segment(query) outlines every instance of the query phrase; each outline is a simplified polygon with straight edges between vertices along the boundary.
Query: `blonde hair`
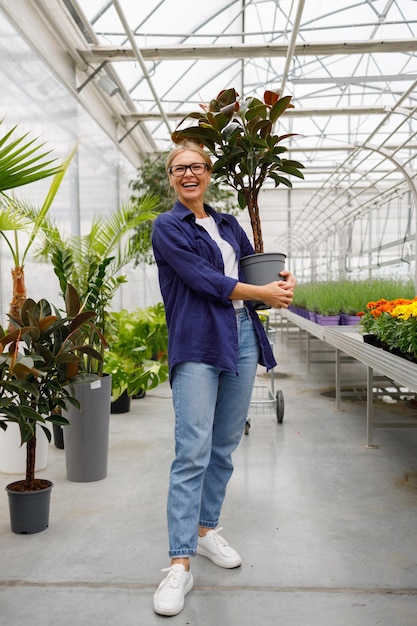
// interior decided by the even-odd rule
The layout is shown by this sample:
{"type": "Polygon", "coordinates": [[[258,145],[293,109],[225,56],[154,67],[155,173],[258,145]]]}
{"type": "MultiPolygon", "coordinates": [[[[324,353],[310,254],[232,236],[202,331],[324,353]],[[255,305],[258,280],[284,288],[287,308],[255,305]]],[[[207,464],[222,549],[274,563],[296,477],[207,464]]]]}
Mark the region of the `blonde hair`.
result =
{"type": "Polygon", "coordinates": [[[169,153],[166,164],[166,171],[169,175],[169,170],[174,159],[176,155],[183,151],[192,151],[197,153],[201,157],[208,167],[208,170],[211,171],[212,167],[212,163],[210,157],[200,144],[189,141],[185,141],[179,144],[169,153]]]}

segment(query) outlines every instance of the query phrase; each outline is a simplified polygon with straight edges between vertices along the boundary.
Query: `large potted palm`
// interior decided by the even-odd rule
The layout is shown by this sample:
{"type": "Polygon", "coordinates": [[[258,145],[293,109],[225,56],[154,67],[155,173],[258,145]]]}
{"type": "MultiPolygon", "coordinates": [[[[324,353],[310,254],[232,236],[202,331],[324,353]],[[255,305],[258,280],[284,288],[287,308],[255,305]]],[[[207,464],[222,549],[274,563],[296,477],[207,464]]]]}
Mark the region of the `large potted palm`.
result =
{"type": "MultiPolygon", "coordinates": [[[[120,286],[127,281],[126,276],[120,272],[135,256],[136,250],[129,238],[131,231],[142,222],[154,219],[153,209],[158,201],[154,198],[145,197],[138,206],[125,205],[108,217],[99,216],[93,219],[89,234],[64,236],[57,226],[50,222],[43,227],[43,241],[37,257],[51,263],[58,278],[63,295],[69,282],[76,287],[86,311],[94,311],[96,315],[95,329],[85,335],[84,342],[90,344],[103,356],[110,339],[109,313],[112,301],[120,286]]],[[[71,424],[64,431],[64,444],[68,479],[77,482],[92,482],[107,477],[109,429],[112,383],[112,375],[103,371],[103,362],[86,353],[84,363],[85,370],[98,375],[98,379],[94,384],[80,383],[71,385],[71,391],[79,401],[80,409],[71,406],[63,414],[71,424]]]]}
{"type": "Polygon", "coordinates": [[[51,438],[50,424],[69,424],[56,409],[79,404],[68,386],[68,377],[74,363],[79,366],[78,379],[93,379],[91,375],[82,371],[83,355],[87,352],[99,359],[100,355],[80,340],[86,327],[93,328],[94,311],[81,311],[81,305],[77,292],[69,284],[66,295],[66,315],[64,316],[44,298],[38,302],[27,298],[22,304],[18,318],[9,317],[13,331],[6,331],[0,326],[0,428],[6,430],[9,423],[17,424],[20,432],[21,444],[26,446],[26,467],[25,478],[9,484],[6,489],[8,493],[12,531],[19,534],[35,533],[46,529],[49,523],[49,507],[52,484],[50,480],[35,478],[37,436],[43,432],[49,442],[51,438]]]}
{"type": "Polygon", "coordinates": [[[284,269],[285,255],[280,253],[264,253],[264,248],[259,203],[259,192],[268,180],[276,187],[280,186],[293,187],[288,175],[303,178],[302,163],[283,157],[288,149],[284,144],[285,140],[296,135],[292,133],[280,135],[276,128],[277,123],[286,110],[293,107],[290,96],[282,96],[277,92],[265,91],[263,100],[255,97],[241,98],[234,88],[223,90],[207,105],[201,105],[201,111],[191,113],[181,120],[171,137],[176,144],[188,140],[196,142],[206,147],[214,158],[212,173],[214,178],[222,180],[237,192],[239,207],[248,211],[252,230],[255,254],[242,260],[247,282],[262,284],[279,279],[279,272],[284,269]],[[264,271],[264,260],[268,264],[264,271]],[[272,261],[272,272],[268,267],[272,261]],[[260,277],[255,276],[261,270],[260,277]]]}
{"type": "Polygon", "coordinates": [[[28,134],[16,134],[19,127],[15,126],[0,136],[0,235],[6,244],[11,254],[13,262],[12,273],[12,298],[10,304],[10,314],[14,317],[19,317],[20,308],[27,296],[25,281],[25,260],[44,222],[70,163],[75,150],[65,159],[59,165],[55,164],[56,159],[49,159],[50,152],[44,150],[44,144],[34,139],[30,139],[28,134]],[[49,188],[41,207],[37,210],[8,192],[29,185],[47,177],[53,177],[49,188]],[[24,236],[20,242],[20,235],[24,236]]]}

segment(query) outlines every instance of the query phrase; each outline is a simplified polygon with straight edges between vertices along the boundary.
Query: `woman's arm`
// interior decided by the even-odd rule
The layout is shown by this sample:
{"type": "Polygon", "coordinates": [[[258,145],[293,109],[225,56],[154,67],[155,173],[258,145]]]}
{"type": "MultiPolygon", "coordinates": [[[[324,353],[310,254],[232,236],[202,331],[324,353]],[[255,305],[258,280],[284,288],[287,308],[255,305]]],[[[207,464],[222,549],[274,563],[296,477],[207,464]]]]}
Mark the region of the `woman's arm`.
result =
{"type": "Polygon", "coordinates": [[[275,308],[287,308],[292,302],[294,290],[296,284],[296,280],[294,275],[287,271],[280,272],[286,281],[274,281],[268,284],[260,286],[238,282],[229,297],[232,300],[259,300],[275,308]]]}

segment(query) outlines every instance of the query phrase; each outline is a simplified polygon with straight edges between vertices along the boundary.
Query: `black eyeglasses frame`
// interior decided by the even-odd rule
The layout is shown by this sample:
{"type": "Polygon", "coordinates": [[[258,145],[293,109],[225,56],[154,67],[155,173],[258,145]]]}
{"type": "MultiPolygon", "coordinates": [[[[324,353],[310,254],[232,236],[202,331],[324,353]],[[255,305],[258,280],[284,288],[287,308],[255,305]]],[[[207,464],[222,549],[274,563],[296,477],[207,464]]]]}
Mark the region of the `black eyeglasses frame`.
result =
{"type": "Polygon", "coordinates": [[[171,166],[168,171],[172,176],[179,177],[184,176],[188,168],[194,175],[200,175],[202,174],[209,169],[209,167],[207,163],[195,162],[197,163],[192,163],[188,165],[184,165],[182,164],[171,166]],[[204,168],[202,172],[197,173],[193,171],[193,166],[204,166],[204,168]],[[179,174],[175,174],[173,170],[173,168],[185,168],[183,172],[179,174]]]}

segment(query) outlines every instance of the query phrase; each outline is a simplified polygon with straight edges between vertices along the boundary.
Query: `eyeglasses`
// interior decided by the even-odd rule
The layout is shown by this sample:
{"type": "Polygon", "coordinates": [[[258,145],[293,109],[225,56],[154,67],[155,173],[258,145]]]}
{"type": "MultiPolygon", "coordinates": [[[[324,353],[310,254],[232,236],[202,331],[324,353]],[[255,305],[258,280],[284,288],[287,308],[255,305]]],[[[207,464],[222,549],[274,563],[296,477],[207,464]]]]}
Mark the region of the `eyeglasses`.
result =
{"type": "Polygon", "coordinates": [[[194,175],[200,175],[209,168],[206,163],[193,163],[189,165],[174,165],[169,168],[169,173],[176,177],[180,177],[184,175],[188,168],[194,175]]]}

